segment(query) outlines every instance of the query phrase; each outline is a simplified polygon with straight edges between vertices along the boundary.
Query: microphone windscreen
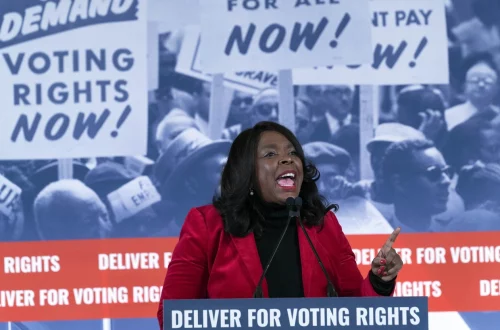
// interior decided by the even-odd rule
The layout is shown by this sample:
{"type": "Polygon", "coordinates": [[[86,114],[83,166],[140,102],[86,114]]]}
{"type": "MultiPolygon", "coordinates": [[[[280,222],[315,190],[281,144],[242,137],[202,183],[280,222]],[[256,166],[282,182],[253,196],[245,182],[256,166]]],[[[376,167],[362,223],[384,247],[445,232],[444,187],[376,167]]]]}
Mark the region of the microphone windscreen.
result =
{"type": "Polygon", "coordinates": [[[299,195],[299,197],[295,198],[295,207],[296,205],[299,209],[302,205],[302,199],[299,195]]]}
{"type": "Polygon", "coordinates": [[[292,197],[288,197],[286,200],[286,204],[288,209],[290,210],[293,209],[296,204],[294,203],[296,203],[294,198],[292,197]]]}

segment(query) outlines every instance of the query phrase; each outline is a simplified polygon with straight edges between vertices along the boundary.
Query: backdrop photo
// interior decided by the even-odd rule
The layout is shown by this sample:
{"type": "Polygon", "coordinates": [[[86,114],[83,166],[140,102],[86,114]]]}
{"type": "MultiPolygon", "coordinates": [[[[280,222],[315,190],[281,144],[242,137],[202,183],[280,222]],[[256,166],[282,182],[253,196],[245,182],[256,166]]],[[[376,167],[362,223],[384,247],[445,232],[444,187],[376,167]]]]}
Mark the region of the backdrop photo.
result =
{"type": "Polygon", "coordinates": [[[344,1],[245,1],[169,0],[15,0],[0,4],[0,99],[0,319],[0,330],[112,330],[159,329],[156,313],[164,278],[185,217],[191,208],[209,203],[218,192],[220,176],[232,142],[241,131],[265,120],[279,122],[295,132],[308,159],[316,165],[322,175],[317,183],[321,194],[340,207],[336,214],[354,251],[361,272],[366,274],[379,246],[397,226],[402,229],[395,247],[405,264],[398,278],[395,296],[429,296],[429,329],[497,329],[500,322],[500,243],[500,81],[500,2],[496,0],[364,0],[355,5],[344,1]]]}

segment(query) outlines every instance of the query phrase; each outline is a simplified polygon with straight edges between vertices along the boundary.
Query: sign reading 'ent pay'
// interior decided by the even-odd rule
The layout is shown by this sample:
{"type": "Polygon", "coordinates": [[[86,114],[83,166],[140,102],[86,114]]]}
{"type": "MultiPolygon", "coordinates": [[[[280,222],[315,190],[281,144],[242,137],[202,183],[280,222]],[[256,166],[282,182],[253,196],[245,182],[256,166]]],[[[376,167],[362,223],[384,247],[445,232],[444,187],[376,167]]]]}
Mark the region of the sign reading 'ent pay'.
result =
{"type": "Polygon", "coordinates": [[[218,73],[247,70],[275,70],[352,63],[369,63],[371,59],[370,13],[368,0],[314,0],[224,0],[220,1],[200,0],[201,18],[201,65],[205,73],[218,73]]]}
{"type": "Polygon", "coordinates": [[[371,64],[364,64],[351,61],[346,65],[294,70],[293,75],[294,83],[299,85],[318,84],[376,84],[380,85],[397,84],[445,84],[449,83],[448,44],[446,29],[445,5],[443,0],[407,0],[403,1],[383,0],[370,0],[373,48],[371,64]]]}

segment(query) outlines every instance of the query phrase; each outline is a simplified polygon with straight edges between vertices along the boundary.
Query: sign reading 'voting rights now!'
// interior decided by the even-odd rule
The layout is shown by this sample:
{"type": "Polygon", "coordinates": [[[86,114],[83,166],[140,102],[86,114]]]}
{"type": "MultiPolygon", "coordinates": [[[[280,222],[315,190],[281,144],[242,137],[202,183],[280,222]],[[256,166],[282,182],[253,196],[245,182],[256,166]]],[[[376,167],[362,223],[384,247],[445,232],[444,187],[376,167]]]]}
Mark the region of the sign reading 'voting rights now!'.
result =
{"type": "Polygon", "coordinates": [[[258,299],[225,299],[203,300],[164,300],[164,329],[191,329],[195,328],[212,329],[295,329],[299,328],[316,329],[323,329],[335,327],[346,329],[428,329],[428,297],[407,297],[403,298],[383,297],[375,297],[353,298],[324,298],[258,299]]]}
{"type": "Polygon", "coordinates": [[[125,156],[142,155],[146,153],[147,119],[148,90],[147,85],[147,61],[148,39],[147,0],[110,0],[106,1],[0,1],[0,8],[0,139],[0,159],[6,160],[125,156]]]}

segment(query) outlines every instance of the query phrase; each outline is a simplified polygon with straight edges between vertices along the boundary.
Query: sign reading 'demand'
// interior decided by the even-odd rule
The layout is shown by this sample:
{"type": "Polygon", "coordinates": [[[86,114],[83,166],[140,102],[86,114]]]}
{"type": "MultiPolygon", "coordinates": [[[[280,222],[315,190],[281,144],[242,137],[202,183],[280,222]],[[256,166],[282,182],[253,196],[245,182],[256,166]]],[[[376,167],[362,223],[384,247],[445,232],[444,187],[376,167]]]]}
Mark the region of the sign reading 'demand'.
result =
{"type": "Polygon", "coordinates": [[[24,1],[0,1],[0,97],[0,159],[39,159],[137,155],[145,153],[147,142],[147,30],[147,0],[133,0],[43,1],[28,0],[24,1]]]}
{"type": "Polygon", "coordinates": [[[375,297],[371,298],[346,298],[282,299],[233,299],[164,301],[164,329],[226,329],[230,328],[247,329],[279,328],[283,329],[302,328],[322,328],[341,327],[347,329],[428,329],[428,308],[427,297],[388,298],[375,297]]]}

